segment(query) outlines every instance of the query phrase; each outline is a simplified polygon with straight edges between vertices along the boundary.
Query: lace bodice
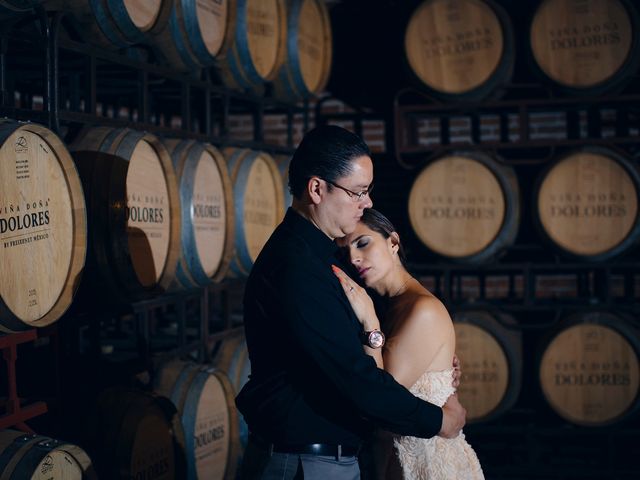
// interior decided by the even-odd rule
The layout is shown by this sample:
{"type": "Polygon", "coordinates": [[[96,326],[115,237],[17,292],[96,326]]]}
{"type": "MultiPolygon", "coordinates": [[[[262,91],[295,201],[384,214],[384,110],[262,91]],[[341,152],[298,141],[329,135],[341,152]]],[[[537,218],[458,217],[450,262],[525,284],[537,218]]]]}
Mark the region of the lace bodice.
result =
{"type": "MultiPolygon", "coordinates": [[[[447,439],[438,436],[427,439],[412,437],[397,437],[394,441],[400,463],[402,467],[404,480],[483,480],[484,478],[480,464],[474,451],[466,441],[463,432],[457,438],[447,439]]],[[[436,405],[443,406],[448,398],[455,390],[452,386],[452,377],[453,369],[425,372],[410,389],[411,393],[420,398],[436,405]]]]}
{"type": "Polygon", "coordinates": [[[410,389],[411,393],[420,398],[438,406],[443,406],[449,396],[455,392],[452,383],[453,368],[441,371],[427,371],[420,377],[410,389]]]}

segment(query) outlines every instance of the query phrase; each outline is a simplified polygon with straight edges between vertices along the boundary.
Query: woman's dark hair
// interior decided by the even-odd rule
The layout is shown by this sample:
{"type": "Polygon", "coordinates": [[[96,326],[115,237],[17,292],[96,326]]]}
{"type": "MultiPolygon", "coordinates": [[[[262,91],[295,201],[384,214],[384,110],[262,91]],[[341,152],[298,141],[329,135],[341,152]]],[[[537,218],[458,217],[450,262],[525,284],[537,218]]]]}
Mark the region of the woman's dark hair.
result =
{"type": "MultiPolygon", "coordinates": [[[[386,239],[390,237],[392,233],[397,231],[389,219],[378,211],[372,208],[364,209],[363,214],[360,220],[363,223],[372,230],[382,235],[386,239]]],[[[405,262],[405,255],[403,247],[400,241],[398,241],[398,255],[403,265],[405,262]]]]}
{"type": "MultiPolygon", "coordinates": [[[[313,129],[306,134],[294,154],[290,163],[288,174],[289,189],[293,196],[300,199],[309,179],[313,176],[317,176],[334,183],[340,178],[352,172],[352,159],[363,156],[370,156],[370,150],[361,138],[346,129],[333,125],[325,125],[313,129]]],[[[329,189],[333,188],[329,184],[329,189]]]]}

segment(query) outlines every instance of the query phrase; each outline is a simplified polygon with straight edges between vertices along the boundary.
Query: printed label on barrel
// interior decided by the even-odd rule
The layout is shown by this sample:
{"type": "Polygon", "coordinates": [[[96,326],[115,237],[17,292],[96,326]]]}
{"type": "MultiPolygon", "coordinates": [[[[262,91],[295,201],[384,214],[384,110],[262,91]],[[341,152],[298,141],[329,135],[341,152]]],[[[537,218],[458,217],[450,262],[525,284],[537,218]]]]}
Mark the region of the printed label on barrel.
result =
{"type": "Polygon", "coordinates": [[[249,0],[247,3],[247,34],[249,50],[252,61],[259,75],[263,78],[267,78],[274,70],[278,54],[280,38],[280,30],[286,27],[281,23],[280,19],[284,17],[279,14],[279,6],[280,4],[278,0],[249,0]]]}
{"type": "Polygon", "coordinates": [[[630,51],[633,33],[629,17],[623,5],[616,0],[548,0],[540,6],[535,15],[531,29],[531,44],[535,59],[539,66],[550,78],[564,85],[583,88],[597,85],[609,79],[621,68],[630,51]]]}
{"type": "Polygon", "coordinates": [[[327,26],[325,23],[325,19],[319,5],[313,0],[303,0],[300,12],[297,34],[297,44],[300,66],[301,71],[304,83],[310,92],[316,92],[323,78],[323,69],[326,67],[325,60],[330,53],[328,49],[330,46],[325,38],[327,26]]]}
{"type": "Polygon", "coordinates": [[[152,286],[156,284],[164,269],[169,248],[171,224],[170,211],[170,202],[166,180],[160,159],[151,145],[145,141],[140,141],[135,148],[130,159],[126,182],[127,188],[127,223],[128,241],[132,262],[139,281],[145,286],[152,286]]]}
{"type": "Polygon", "coordinates": [[[595,255],[608,251],[624,240],[630,232],[636,222],[638,194],[630,177],[622,166],[612,159],[599,154],[585,152],[567,157],[552,168],[546,176],[541,186],[538,199],[538,211],[543,228],[554,242],[572,253],[584,255],[595,255]]]}
{"type": "Polygon", "coordinates": [[[72,257],[74,231],[72,205],[68,184],[56,153],[42,137],[34,133],[21,129],[9,136],[0,149],[0,178],[3,185],[0,189],[0,263],[4,277],[11,280],[0,284],[0,295],[7,306],[17,317],[26,322],[35,321],[48,313],[55,304],[65,285],[72,257]]]}
{"type": "Polygon", "coordinates": [[[433,89],[448,93],[459,94],[473,89],[485,83],[496,69],[503,54],[503,35],[501,25],[492,9],[479,0],[433,0],[424,2],[412,16],[405,35],[405,47],[409,63],[414,71],[422,81],[433,89]]]}
{"type": "Polygon", "coordinates": [[[134,25],[142,31],[146,31],[152,27],[157,19],[161,8],[163,0],[146,0],[142,1],[138,0],[124,0],[124,4],[126,11],[134,25]]]}
{"type": "MultiPolygon", "coordinates": [[[[208,52],[213,56],[219,53],[225,38],[228,26],[228,0],[196,0],[196,12],[197,20],[202,38],[208,52]]],[[[192,36],[196,32],[191,32],[192,36]]]]}
{"type": "Polygon", "coordinates": [[[489,169],[479,162],[465,157],[451,156],[436,161],[424,169],[417,178],[411,190],[409,198],[409,213],[412,226],[421,241],[431,249],[441,254],[454,257],[460,257],[475,254],[486,248],[497,236],[503,223],[505,212],[505,202],[503,193],[496,177],[489,169]]]}
{"type": "Polygon", "coordinates": [[[175,464],[173,440],[173,436],[165,418],[149,409],[138,425],[131,455],[131,467],[130,478],[137,480],[139,479],[168,480],[175,478],[175,464]]]}
{"type": "Polygon", "coordinates": [[[222,385],[215,376],[210,376],[205,383],[197,408],[196,421],[194,436],[196,469],[198,474],[197,478],[224,478],[229,450],[230,436],[229,413],[226,397],[222,385]]]}
{"type": "Polygon", "coordinates": [[[456,352],[463,366],[462,371],[461,383],[457,390],[461,402],[467,410],[467,419],[471,420],[484,417],[497,408],[505,395],[507,387],[509,374],[509,368],[506,356],[502,348],[493,336],[483,329],[470,323],[454,323],[456,335],[456,352]]]}
{"type": "Polygon", "coordinates": [[[243,223],[245,239],[251,260],[255,261],[262,248],[276,227],[280,213],[277,209],[277,192],[272,171],[266,161],[258,156],[251,166],[244,195],[244,210],[243,223]]]}
{"type": "Polygon", "coordinates": [[[65,452],[57,450],[53,450],[46,455],[40,462],[31,476],[25,477],[32,480],[69,479],[74,479],[81,480],[83,477],[81,468],[74,458],[65,452]]]}
{"type": "Polygon", "coordinates": [[[227,233],[226,228],[226,204],[224,188],[221,175],[214,158],[209,152],[203,151],[195,171],[191,216],[193,224],[196,246],[203,269],[209,277],[213,276],[219,267],[224,251],[225,241],[227,233]]]}
{"type": "Polygon", "coordinates": [[[622,335],[610,328],[598,325],[584,324],[568,328],[559,334],[550,344],[543,355],[540,371],[541,384],[546,397],[557,412],[567,419],[581,423],[596,424],[612,420],[626,412],[636,399],[638,393],[639,377],[638,357],[631,346],[622,335]]]}

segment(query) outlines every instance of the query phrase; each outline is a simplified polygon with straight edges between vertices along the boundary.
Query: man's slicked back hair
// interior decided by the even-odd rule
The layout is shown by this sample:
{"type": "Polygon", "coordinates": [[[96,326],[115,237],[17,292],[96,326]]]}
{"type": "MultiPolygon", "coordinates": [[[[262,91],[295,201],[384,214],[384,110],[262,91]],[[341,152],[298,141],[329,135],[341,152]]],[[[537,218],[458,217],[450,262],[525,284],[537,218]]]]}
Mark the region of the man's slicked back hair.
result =
{"type": "Polygon", "coordinates": [[[289,166],[289,189],[293,196],[300,199],[307,185],[308,180],[313,176],[317,176],[332,182],[351,173],[353,159],[364,156],[370,156],[370,150],[362,139],[346,129],[333,125],[325,125],[313,129],[306,134],[294,154],[289,166]]]}

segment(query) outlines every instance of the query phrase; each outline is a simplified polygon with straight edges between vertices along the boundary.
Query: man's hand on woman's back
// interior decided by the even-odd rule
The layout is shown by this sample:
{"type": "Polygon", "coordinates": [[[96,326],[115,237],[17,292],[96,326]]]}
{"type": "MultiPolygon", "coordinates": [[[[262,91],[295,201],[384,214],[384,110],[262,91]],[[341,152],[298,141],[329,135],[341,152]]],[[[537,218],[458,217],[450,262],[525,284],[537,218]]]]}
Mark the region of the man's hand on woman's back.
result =
{"type": "Polygon", "coordinates": [[[459,403],[457,394],[452,394],[442,408],[443,414],[442,426],[438,435],[445,438],[454,438],[458,436],[466,421],[466,409],[459,403]]]}

